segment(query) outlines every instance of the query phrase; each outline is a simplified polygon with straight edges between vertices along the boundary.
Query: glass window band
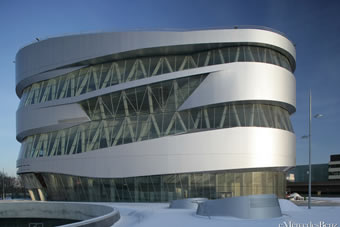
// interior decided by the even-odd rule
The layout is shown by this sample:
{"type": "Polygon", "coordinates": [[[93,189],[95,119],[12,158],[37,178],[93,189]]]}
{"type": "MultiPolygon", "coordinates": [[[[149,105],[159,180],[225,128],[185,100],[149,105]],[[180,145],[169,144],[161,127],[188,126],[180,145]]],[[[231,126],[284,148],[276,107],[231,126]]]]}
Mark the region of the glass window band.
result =
{"type": "Polygon", "coordinates": [[[92,178],[50,173],[24,174],[20,175],[27,189],[33,189],[39,188],[45,192],[47,200],[62,201],[78,201],[101,202],[165,202],[177,199],[182,199],[195,197],[212,199],[259,194],[276,194],[279,198],[284,198],[286,185],[285,172],[266,169],[260,170],[243,170],[226,171],[160,175],[123,178],[92,178]],[[40,177],[45,186],[33,184],[32,178],[40,177]]]}
{"type": "Polygon", "coordinates": [[[242,127],[264,127],[281,129],[293,132],[288,111],[281,107],[267,104],[251,103],[224,103],[216,105],[207,106],[181,111],[176,111],[206,77],[205,74],[200,76],[188,77],[116,92],[102,96],[96,97],[80,102],[81,106],[92,121],[69,128],[56,131],[28,136],[22,143],[18,159],[37,157],[75,154],[125,144],[177,134],[192,133],[202,130],[211,130],[223,128],[242,127]]]}
{"type": "Polygon", "coordinates": [[[20,102],[19,107],[54,100],[77,96],[92,91],[101,89],[121,83],[178,71],[200,67],[235,62],[262,62],[277,65],[285,68],[292,72],[292,68],[287,57],[278,51],[267,47],[253,46],[232,46],[185,55],[172,55],[166,56],[144,57],[133,59],[129,59],[116,61],[102,64],[98,64],[83,68],[55,78],[35,83],[24,89],[20,102]]]}

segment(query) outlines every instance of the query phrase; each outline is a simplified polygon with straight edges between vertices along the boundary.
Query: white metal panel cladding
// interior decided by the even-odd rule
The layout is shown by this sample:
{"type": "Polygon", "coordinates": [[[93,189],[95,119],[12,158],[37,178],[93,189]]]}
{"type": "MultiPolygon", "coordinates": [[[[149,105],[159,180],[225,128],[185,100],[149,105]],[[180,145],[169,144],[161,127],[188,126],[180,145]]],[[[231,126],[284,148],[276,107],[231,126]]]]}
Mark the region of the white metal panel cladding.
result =
{"type": "MultiPolygon", "coordinates": [[[[290,71],[294,70],[294,64],[280,51],[267,47],[260,46],[259,44],[234,44],[233,46],[219,47],[210,47],[211,49],[194,52],[174,53],[170,55],[150,56],[132,56],[132,58],[118,60],[106,59],[105,64],[98,60],[89,66],[64,74],[61,70],[57,70],[49,71],[27,79],[23,81],[16,87],[20,95],[24,84],[30,85],[24,89],[21,100],[26,105],[35,104],[55,99],[70,97],[88,92],[105,88],[110,86],[144,78],[152,77],[173,72],[183,71],[189,69],[236,62],[262,62],[280,66],[290,71]],[[38,95],[37,91],[51,87],[61,86],[59,85],[67,86],[70,82],[74,84],[76,80],[83,83],[77,83],[71,87],[65,88],[65,91],[70,90],[77,90],[77,92],[72,92],[61,95],[56,89],[43,99],[39,98],[32,98],[38,95]],[[50,72],[56,74],[58,71],[61,76],[51,79],[47,79],[54,77],[50,72]],[[31,85],[27,81],[33,82],[33,79],[37,82],[31,85]],[[44,79],[42,82],[38,80],[44,79]]],[[[78,64],[90,64],[82,62],[78,64]]]]}
{"type": "Polygon", "coordinates": [[[16,113],[16,117],[17,121],[16,123],[17,139],[20,141],[27,136],[40,133],[53,131],[71,127],[91,120],[89,118],[82,108],[78,103],[72,103],[70,104],[62,105],[58,105],[47,108],[23,108],[19,109],[16,113]]]}
{"type": "Polygon", "coordinates": [[[178,110],[183,110],[208,105],[226,102],[241,101],[262,100],[273,101],[285,103],[291,105],[290,112],[295,112],[296,100],[296,89],[295,85],[296,83],[294,75],[289,71],[277,66],[263,63],[245,62],[239,62],[237,63],[227,64],[223,70],[209,74],[208,78],[203,82],[183,104],[178,110]]]}
{"type": "Polygon", "coordinates": [[[47,172],[81,176],[108,178],[154,175],[176,173],[197,172],[253,168],[280,167],[295,166],[295,135],[288,131],[277,129],[254,127],[243,127],[241,128],[232,128],[215,130],[167,137],[139,142],[68,156],[63,156],[47,157],[19,160],[17,164],[19,168],[18,173],[21,174],[27,172],[47,172]]]}
{"type": "Polygon", "coordinates": [[[255,43],[269,45],[276,47],[285,51],[295,60],[295,49],[292,43],[285,37],[272,31],[268,31],[255,29],[219,29],[217,30],[209,30],[178,32],[171,31],[137,32],[113,32],[89,34],[67,36],[47,39],[27,46],[18,51],[16,58],[16,85],[18,86],[20,82],[37,74],[69,65],[82,61],[109,55],[136,50],[140,50],[136,54],[140,54],[142,49],[167,47],[172,46],[181,46],[179,50],[185,45],[224,43],[255,43]]]}

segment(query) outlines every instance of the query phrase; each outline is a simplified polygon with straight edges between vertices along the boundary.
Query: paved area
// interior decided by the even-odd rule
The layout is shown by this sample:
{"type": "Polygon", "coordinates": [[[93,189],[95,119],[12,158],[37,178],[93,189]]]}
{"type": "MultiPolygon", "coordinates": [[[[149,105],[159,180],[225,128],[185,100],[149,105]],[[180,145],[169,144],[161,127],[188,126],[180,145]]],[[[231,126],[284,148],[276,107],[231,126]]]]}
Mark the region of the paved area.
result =
{"type": "MultiPolygon", "coordinates": [[[[311,206],[340,206],[340,201],[334,201],[318,199],[319,200],[313,200],[312,198],[311,202],[311,206]]],[[[291,201],[298,206],[308,206],[308,200],[297,200],[295,201],[291,201]]]]}

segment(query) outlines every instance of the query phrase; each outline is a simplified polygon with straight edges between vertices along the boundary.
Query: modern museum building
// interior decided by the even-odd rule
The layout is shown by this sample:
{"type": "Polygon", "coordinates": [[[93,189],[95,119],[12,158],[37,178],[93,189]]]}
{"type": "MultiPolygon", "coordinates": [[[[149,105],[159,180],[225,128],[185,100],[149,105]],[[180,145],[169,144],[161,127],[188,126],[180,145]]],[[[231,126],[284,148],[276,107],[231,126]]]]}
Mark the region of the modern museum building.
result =
{"type": "Polygon", "coordinates": [[[18,173],[33,200],[97,201],[155,202],[194,197],[204,197],[209,199],[258,194],[275,194],[280,197],[284,197],[286,185],[285,172],[295,165],[295,146],[296,140],[289,116],[296,111],[296,83],[294,75],[296,56],[294,44],[280,33],[269,29],[235,27],[230,29],[217,29],[174,31],[139,31],[92,33],[49,38],[35,42],[20,49],[16,57],[16,92],[21,101],[17,111],[17,140],[22,144],[17,163],[18,173]]]}

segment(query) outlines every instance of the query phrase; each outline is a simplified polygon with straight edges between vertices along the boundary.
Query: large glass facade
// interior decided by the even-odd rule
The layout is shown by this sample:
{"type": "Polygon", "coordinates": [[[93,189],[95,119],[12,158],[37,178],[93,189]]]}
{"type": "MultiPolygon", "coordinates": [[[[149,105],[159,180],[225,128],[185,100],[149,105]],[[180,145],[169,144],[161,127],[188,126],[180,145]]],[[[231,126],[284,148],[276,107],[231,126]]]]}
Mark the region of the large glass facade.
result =
{"type": "Polygon", "coordinates": [[[262,170],[244,171],[225,171],[161,175],[111,179],[103,178],[91,178],[49,173],[25,174],[21,175],[24,180],[25,186],[30,189],[36,189],[37,185],[33,184],[30,179],[35,177],[40,179],[41,185],[37,186],[46,193],[48,200],[65,201],[100,201],[105,202],[109,201],[126,202],[151,202],[170,201],[176,199],[180,199],[194,197],[203,197],[211,199],[258,194],[275,194],[282,198],[285,194],[285,173],[278,171],[267,169],[262,170]]]}
{"type": "Polygon", "coordinates": [[[122,83],[172,72],[212,65],[234,62],[262,62],[280,66],[292,71],[288,58],[276,50],[264,47],[256,46],[234,46],[227,47],[185,55],[172,55],[166,56],[144,57],[133,59],[120,60],[118,61],[90,66],[55,78],[35,83],[24,89],[19,106],[24,106],[59,99],[76,96],[89,92],[122,83]]]}
{"type": "Polygon", "coordinates": [[[22,143],[19,159],[24,158],[75,154],[108,147],[177,134],[192,133],[202,130],[210,130],[222,128],[241,127],[267,127],[293,131],[288,111],[281,107],[267,104],[243,103],[224,103],[181,111],[176,111],[179,107],[199,84],[204,80],[205,75],[178,79],[121,91],[93,98],[80,103],[92,121],[73,127],[52,132],[28,136],[22,143]]]}

